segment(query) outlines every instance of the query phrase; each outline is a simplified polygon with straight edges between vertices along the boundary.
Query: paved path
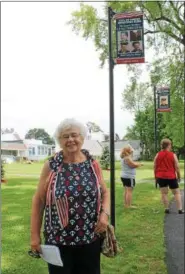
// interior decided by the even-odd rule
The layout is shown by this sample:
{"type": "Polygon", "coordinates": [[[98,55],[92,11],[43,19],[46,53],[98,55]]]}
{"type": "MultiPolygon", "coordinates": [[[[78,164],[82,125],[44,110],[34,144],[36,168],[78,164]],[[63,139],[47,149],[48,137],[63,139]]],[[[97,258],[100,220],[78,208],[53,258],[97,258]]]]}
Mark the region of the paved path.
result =
{"type": "MultiPolygon", "coordinates": [[[[175,207],[175,202],[173,199],[170,206],[171,214],[166,215],[165,217],[164,232],[165,236],[166,254],[166,260],[168,272],[168,274],[183,274],[184,272],[184,214],[181,215],[177,214],[176,205],[175,207]]],[[[184,189],[182,192],[183,203],[184,205],[184,189]]]]}

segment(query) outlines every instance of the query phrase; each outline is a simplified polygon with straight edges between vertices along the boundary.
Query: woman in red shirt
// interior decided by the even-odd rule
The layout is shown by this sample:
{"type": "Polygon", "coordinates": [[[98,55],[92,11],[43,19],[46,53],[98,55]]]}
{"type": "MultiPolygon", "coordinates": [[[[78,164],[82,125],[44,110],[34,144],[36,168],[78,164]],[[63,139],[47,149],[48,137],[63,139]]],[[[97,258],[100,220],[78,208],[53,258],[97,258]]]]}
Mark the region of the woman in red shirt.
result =
{"type": "Polygon", "coordinates": [[[183,215],[184,211],[182,209],[182,204],[181,195],[178,182],[179,182],[181,177],[180,174],[180,170],[178,160],[176,155],[172,152],[171,153],[172,146],[171,141],[168,139],[163,139],[161,142],[161,151],[155,156],[154,163],[154,174],[158,185],[159,185],[161,193],[162,201],[165,207],[165,213],[170,213],[169,208],[168,193],[168,189],[169,187],[174,195],[177,205],[178,213],[183,215]]]}

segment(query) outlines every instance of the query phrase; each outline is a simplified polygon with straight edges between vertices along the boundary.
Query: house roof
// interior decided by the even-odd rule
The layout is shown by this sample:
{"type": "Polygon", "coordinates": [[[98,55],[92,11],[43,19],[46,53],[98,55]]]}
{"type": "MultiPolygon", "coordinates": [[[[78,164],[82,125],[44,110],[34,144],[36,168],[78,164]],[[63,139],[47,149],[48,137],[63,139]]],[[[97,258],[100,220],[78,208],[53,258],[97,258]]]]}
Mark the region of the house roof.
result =
{"type": "Polygon", "coordinates": [[[94,140],[84,140],[83,148],[88,150],[90,153],[91,154],[95,156],[100,156],[102,153],[102,147],[100,143],[98,141],[94,140]]]}
{"type": "MultiPolygon", "coordinates": [[[[126,141],[118,141],[114,142],[115,146],[115,150],[120,150],[125,146],[129,144],[134,148],[132,149],[139,149],[140,147],[140,142],[141,144],[140,140],[128,140],[126,141]]],[[[103,147],[105,146],[109,146],[109,142],[103,142],[101,143],[103,147]]]]}
{"type": "Polygon", "coordinates": [[[1,134],[1,140],[2,142],[7,141],[21,141],[21,140],[20,136],[16,133],[4,133],[6,134],[1,134]]]}
{"type": "Polygon", "coordinates": [[[26,146],[22,143],[13,143],[7,142],[9,143],[5,142],[1,142],[1,150],[11,150],[15,151],[20,150],[26,150],[26,146]]]}

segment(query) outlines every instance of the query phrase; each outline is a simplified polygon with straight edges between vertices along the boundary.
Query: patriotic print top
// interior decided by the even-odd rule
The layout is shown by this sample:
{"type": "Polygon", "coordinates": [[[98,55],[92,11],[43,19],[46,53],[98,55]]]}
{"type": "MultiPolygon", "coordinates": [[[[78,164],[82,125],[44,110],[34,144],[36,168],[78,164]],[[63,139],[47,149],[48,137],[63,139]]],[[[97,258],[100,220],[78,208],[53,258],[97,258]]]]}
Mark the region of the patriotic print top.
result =
{"type": "Polygon", "coordinates": [[[52,203],[50,208],[46,203],[45,212],[44,234],[46,243],[58,245],[79,245],[88,244],[94,241],[97,237],[94,232],[98,214],[97,210],[98,196],[98,189],[96,181],[97,179],[96,174],[93,170],[91,161],[93,160],[87,151],[83,150],[87,157],[87,160],[81,163],[68,164],[63,162],[62,152],[60,152],[50,160],[50,167],[54,175],[53,179],[55,183],[52,190],[56,199],[56,203],[52,203]],[[67,215],[64,213],[67,212],[67,215]],[[61,218],[62,224],[60,221],[61,218]]]}

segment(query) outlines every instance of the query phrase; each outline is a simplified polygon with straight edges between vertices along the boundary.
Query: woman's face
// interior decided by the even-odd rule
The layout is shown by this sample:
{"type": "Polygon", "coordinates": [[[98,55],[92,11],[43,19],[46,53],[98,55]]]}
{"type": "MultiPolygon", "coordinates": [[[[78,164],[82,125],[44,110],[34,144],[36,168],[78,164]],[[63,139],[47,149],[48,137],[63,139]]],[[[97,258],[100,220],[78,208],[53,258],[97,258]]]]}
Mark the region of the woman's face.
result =
{"type": "Polygon", "coordinates": [[[80,133],[80,129],[76,127],[72,127],[69,129],[67,129],[61,132],[61,134],[59,138],[60,145],[64,152],[70,153],[74,153],[81,150],[84,140],[83,136],[80,133]]]}

